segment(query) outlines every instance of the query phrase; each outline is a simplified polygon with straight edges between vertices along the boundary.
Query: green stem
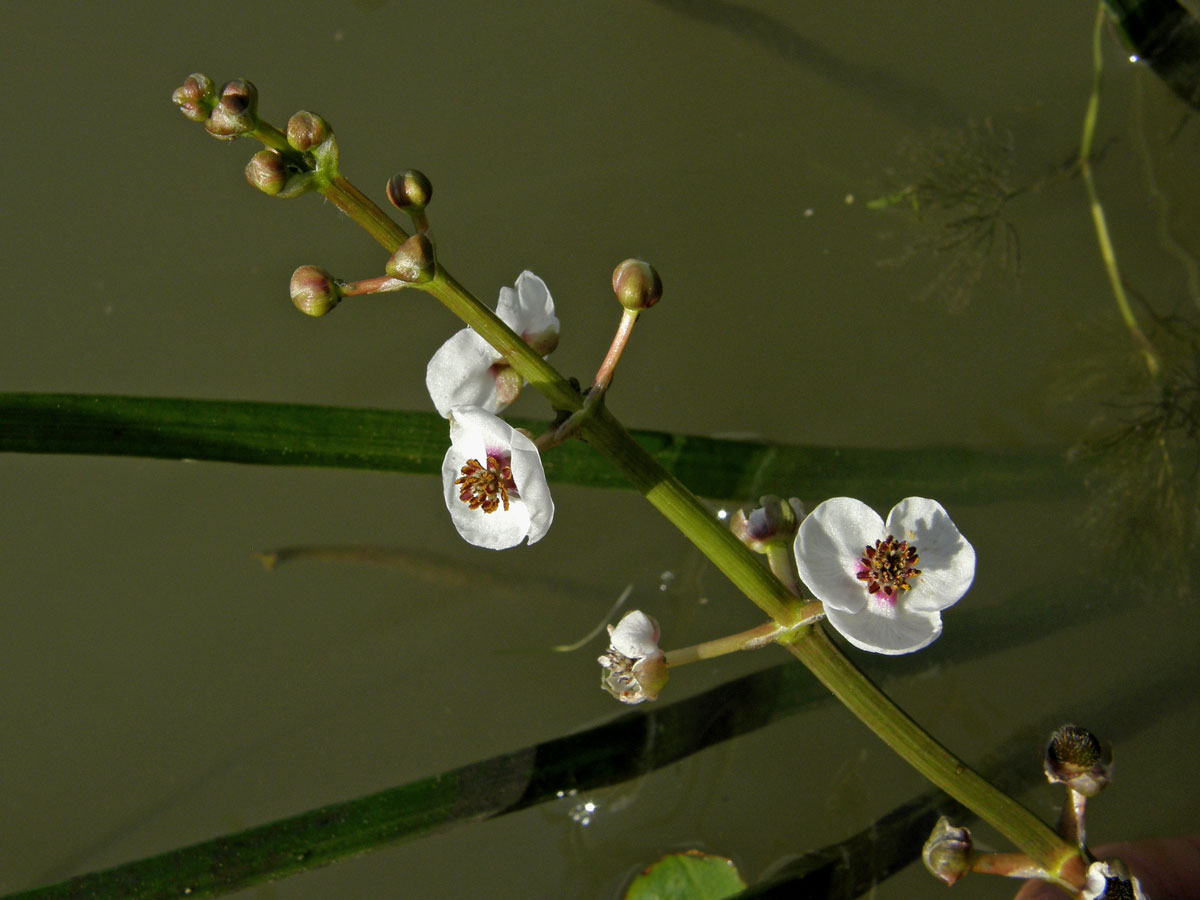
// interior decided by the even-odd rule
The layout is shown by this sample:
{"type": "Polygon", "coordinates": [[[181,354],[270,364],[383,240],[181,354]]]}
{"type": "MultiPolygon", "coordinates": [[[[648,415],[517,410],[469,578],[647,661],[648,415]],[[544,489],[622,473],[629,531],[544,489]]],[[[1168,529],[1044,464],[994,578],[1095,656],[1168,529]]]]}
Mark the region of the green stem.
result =
{"type": "Polygon", "coordinates": [[[785,630],[772,620],[764,624],[751,629],[678,649],[666,651],[665,656],[668,668],[673,669],[695,662],[749,649],[759,649],[776,640],[785,630]]]}
{"type": "Polygon", "coordinates": [[[821,627],[806,630],[784,647],[809,668],[834,696],[903,758],[930,781],[993,825],[1060,884],[1074,892],[1082,887],[1087,862],[1079,850],[1062,840],[1052,829],[1026,808],[992,785],[943,747],[897,706],[832,643],[821,627]]]}
{"type": "Polygon", "coordinates": [[[265,147],[273,149],[287,157],[298,161],[302,160],[302,155],[288,144],[285,134],[279,129],[267,122],[260,120],[252,131],[244,136],[258,140],[263,143],[265,147]]]}
{"type": "Polygon", "coordinates": [[[1093,72],[1092,87],[1085,116],[1080,153],[1080,169],[1088,194],[1090,208],[1102,257],[1120,314],[1130,334],[1142,355],[1151,377],[1157,378],[1161,366],[1153,346],[1139,325],[1124,289],[1104,213],[1091,170],[1090,157],[1099,109],[1099,96],[1103,62],[1101,39],[1106,7],[1102,1],[1098,9],[1093,35],[1093,72]]]}
{"type": "Polygon", "coordinates": [[[818,601],[812,601],[804,606],[800,623],[790,628],[785,628],[772,621],[744,631],[679,649],[667,651],[665,655],[668,667],[674,668],[694,662],[746,650],[756,650],[782,640],[795,639],[790,633],[809,627],[825,615],[823,607],[818,601]]]}
{"type": "MultiPolygon", "coordinates": [[[[430,282],[416,286],[434,296],[459,318],[476,331],[506,358],[517,371],[551,402],[555,409],[573,413],[582,408],[582,396],[556,370],[535,353],[523,339],[497,317],[494,312],[475,297],[439,266],[437,274],[430,282]]],[[[408,233],[342,175],[337,174],[321,193],[362,227],[391,255],[409,237],[408,233]]]]}
{"type": "Polygon", "coordinates": [[[326,187],[321,189],[320,193],[348,215],[366,231],[391,254],[410,236],[383,211],[342,175],[334,174],[326,187]]]}
{"type": "Polygon", "coordinates": [[[720,523],[709,509],[677,479],[656,462],[624,429],[605,406],[599,406],[594,415],[580,424],[579,435],[590,445],[612,462],[650,502],[670,521],[748,597],[779,625],[789,627],[801,621],[800,603],[784,586],[729,529],[720,523]]]}
{"type": "Polygon", "coordinates": [[[616,366],[622,355],[631,335],[633,327],[637,320],[640,311],[626,309],[623,313],[618,328],[608,351],[593,381],[593,388],[602,392],[609,389],[616,366]]]}
{"type": "Polygon", "coordinates": [[[1016,853],[979,853],[972,862],[970,871],[986,874],[1025,879],[1044,879],[1046,873],[1024,854],[1016,853]]]}
{"type": "Polygon", "coordinates": [[[583,407],[583,396],[557,370],[540,356],[517,334],[496,316],[495,312],[480,301],[439,266],[437,275],[429,283],[419,286],[435,297],[492,345],[513,367],[526,380],[548,400],[554,409],[572,414],[583,407]]]}

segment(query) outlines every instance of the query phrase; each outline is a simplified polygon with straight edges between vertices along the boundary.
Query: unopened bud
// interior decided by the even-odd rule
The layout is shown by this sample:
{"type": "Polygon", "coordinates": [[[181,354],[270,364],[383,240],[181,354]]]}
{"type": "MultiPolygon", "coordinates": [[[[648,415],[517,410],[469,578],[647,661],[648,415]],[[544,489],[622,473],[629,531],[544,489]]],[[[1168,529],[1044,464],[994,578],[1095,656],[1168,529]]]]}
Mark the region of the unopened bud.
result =
{"type": "Polygon", "coordinates": [[[769,546],[775,544],[792,544],[804,515],[803,505],[795,498],[785,501],[773,495],[767,495],[760,498],[760,506],[747,513],[739,509],[732,517],[730,527],[734,534],[751,549],[760,553],[766,553],[769,546]]]}
{"type": "Polygon", "coordinates": [[[341,292],[336,282],[326,270],[312,265],[305,265],[296,269],[292,276],[290,284],[290,293],[293,304],[302,312],[313,317],[323,316],[330,311],[340,302],[341,292]]]}
{"type": "Polygon", "coordinates": [[[1112,759],[1111,748],[1104,746],[1092,733],[1081,727],[1068,724],[1060,727],[1052,734],[1044,753],[1044,770],[1049,781],[1053,783],[1062,783],[1085,797],[1094,797],[1104,789],[1112,778],[1112,759]]]}
{"type": "Polygon", "coordinates": [[[201,73],[195,73],[187,77],[182,85],[173,92],[172,100],[186,117],[193,121],[202,122],[208,119],[217,100],[214,83],[209,77],[201,73]]]}
{"type": "Polygon", "coordinates": [[[245,169],[245,177],[252,186],[273,197],[283,191],[288,179],[287,165],[279,153],[273,150],[265,149],[253,154],[245,169]]]}
{"type": "Polygon", "coordinates": [[[253,84],[245,80],[237,79],[227,83],[222,87],[219,98],[206,124],[206,128],[210,134],[221,139],[230,140],[254,129],[257,124],[257,90],[253,84]]]}
{"type": "Polygon", "coordinates": [[[305,111],[299,111],[288,120],[286,131],[288,144],[293,148],[301,152],[308,152],[323,143],[331,136],[332,130],[326,121],[318,115],[305,111]]]}
{"type": "Polygon", "coordinates": [[[432,197],[432,186],[430,181],[422,172],[413,169],[391,176],[386,187],[387,197],[394,206],[403,211],[418,213],[428,205],[432,197]]]}
{"type": "Polygon", "coordinates": [[[948,885],[952,885],[970,870],[974,854],[972,838],[968,829],[951,825],[948,817],[942,816],[936,824],[922,850],[922,859],[928,871],[948,885]]]}
{"type": "Polygon", "coordinates": [[[638,259],[628,259],[616,267],[613,274],[612,285],[618,300],[624,308],[631,310],[646,310],[657,303],[661,296],[663,287],[659,275],[649,263],[638,259]]]}
{"type": "Polygon", "coordinates": [[[557,323],[539,332],[522,332],[522,337],[537,354],[543,357],[547,356],[557,348],[560,338],[559,328],[557,323]]]}
{"type": "Polygon", "coordinates": [[[496,400],[501,410],[516,401],[524,386],[524,378],[508,364],[495,364],[488,369],[496,388],[496,400]]]}
{"type": "Polygon", "coordinates": [[[392,256],[385,267],[387,274],[401,281],[411,284],[422,284],[431,280],[435,275],[436,267],[433,245],[425,233],[418,233],[407,239],[392,256]]]}

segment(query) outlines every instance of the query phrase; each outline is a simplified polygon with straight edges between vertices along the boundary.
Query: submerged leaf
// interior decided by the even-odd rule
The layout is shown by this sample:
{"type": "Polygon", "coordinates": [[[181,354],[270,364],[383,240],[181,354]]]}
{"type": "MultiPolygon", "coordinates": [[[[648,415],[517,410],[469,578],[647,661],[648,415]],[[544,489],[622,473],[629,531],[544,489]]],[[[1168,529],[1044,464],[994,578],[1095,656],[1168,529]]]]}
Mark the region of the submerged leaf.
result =
{"type": "Polygon", "coordinates": [[[625,900],[720,900],[741,892],[747,886],[733,862],[728,858],[691,851],[666,855],[634,878],[624,896],[625,900]]]}

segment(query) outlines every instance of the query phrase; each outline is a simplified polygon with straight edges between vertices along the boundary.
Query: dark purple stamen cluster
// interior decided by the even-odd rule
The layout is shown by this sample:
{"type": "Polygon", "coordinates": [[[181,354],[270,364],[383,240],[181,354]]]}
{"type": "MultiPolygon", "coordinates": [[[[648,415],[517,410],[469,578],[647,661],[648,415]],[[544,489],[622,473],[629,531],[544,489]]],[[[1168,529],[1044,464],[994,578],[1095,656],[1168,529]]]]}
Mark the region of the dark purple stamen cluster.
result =
{"type": "Polygon", "coordinates": [[[909,591],[912,586],[908,581],[922,573],[916,567],[919,557],[915,546],[910,546],[907,541],[899,541],[892,535],[888,535],[885,541],[876,540],[874,547],[867,545],[859,562],[858,580],[865,582],[868,593],[874,595],[882,593],[888,600],[894,601],[900,591],[909,591]]]}

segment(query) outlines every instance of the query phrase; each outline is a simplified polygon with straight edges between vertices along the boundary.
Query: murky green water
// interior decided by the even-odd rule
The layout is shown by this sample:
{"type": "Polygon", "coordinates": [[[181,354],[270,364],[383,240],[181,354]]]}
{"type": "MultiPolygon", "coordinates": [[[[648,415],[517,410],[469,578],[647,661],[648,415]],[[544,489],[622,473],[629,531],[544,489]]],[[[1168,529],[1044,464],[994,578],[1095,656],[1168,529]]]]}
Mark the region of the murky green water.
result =
{"type": "MultiPolygon", "coordinates": [[[[1054,176],[1076,151],[1090,80],[1091,4],[788,4],[596,0],[581,4],[247,4],[0,7],[0,80],[7,94],[2,390],[138,393],[428,409],[422,367],[455,324],[440,307],[405,297],[353,302],[320,322],[301,318],[287,301],[287,278],[299,263],[320,263],[346,279],[379,274],[383,255],[335,210],[316,201],[272,202],[242,183],[248,147],[217,145],[175,112],[168,95],[190,71],[254,80],[264,116],[280,123],[299,107],[323,113],[337,128],[344,172],[377,198],[392,171],[419,166],[436,185],[431,213],[444,264],[486,299],[528,267],[548,281],[565,327],[556,365],[586,380],[600,360],[617,317],[608,284],[612,265],[633,254],[655,262],[667,286],[620,369],[609,405],[628,425],[842,446],[1069,449],[1101,418],[1138,412],[1113,390],[1139,377],[1102,268],[1080,180],[1054,176]],[[865,204],[921,176],[912,159],[971,133],[1016,185],[1041,185],[1001,206],[993,250],[973,259],[930,250],[945,234],[865,204]]],[[[497,555],[463,546],[448,523],[434,478],[126,460],[8,456],[0,472],[4,597],[0,635],[0,891],[19,890],[410,780],[577,729],[619,712],[596,687],[595,647],[571,656],[503,651],[570,642],[593,627],[626,584],[680,645],[757,624],[757,614],[637,496],[560,486],[554,530],[536,547],[497,555]],[[381,543],[478,573],[469,588],[423,571],[297,563],[267,575],[249,553],[276,545],[381,543]]],[[[1022,623],[1039,604],[1062,604],[1062,627],[977,659],[955,647],[954,611],[924,673],[885,682],[918,719],[972,763],[1015,735],[1028,734],[1035,769],[1041,728],[1134,692],[1095,724],[1117,737],[1118,781],[1092,812],[1091,832],[1100,841],[1194,830],[1196,775],[1177,763],[1198,737],[1194,690],[1138,695],[1137,686],[1189,664],[1198,617],[1192,594],[1170,588],[1194,557],[1148,552],[1137,534],[1175,533],[1141,503],[1159,471],[1151,464],[1108,508],[1133,526],[1122,551],[1096,552],[1114,532],[1083,493],[1068,501],[1019,496],[949,509],[980,555],[979,577],[964,604],[1022,623]]],[[[662,850],[695,847],[730,854],[753,879],[781,860],[847,836],[923,788],[920,778],[833,704],[624,786],[391,849],[245,895],[250,897],[606,897],[662,850]]],[[[1108,39],[1096,178],[1130,289],[1160,312],[1196,316],[1197,122],[1108,39]]],[[[679,671],[669,690],[681,697],[784,658],[773,651],[679,671]]],[[[880,887],[879,897],[924,897],[937,887],[915,869],[880,887]]],[[[957,888],[976,897],[1008,897],[1013,886],[980,880],[957,888]]],[[[1048,818],[1058,797],[1043,787],[1025,799],[1048,818]]],[[[516,411],[544,414],[535,396],[516,411]]]]}

